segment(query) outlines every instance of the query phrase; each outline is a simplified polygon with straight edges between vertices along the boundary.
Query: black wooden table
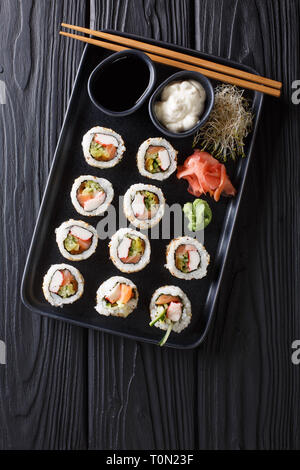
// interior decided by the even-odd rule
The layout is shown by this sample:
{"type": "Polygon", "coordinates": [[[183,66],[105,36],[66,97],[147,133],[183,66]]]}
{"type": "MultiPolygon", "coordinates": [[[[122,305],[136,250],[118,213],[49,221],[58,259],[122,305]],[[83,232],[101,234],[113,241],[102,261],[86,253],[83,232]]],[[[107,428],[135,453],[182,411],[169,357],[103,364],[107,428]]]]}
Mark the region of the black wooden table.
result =
{"type": "Polygon", "coordinates": [[[22,0],[0,0],[0,79],[6,83],[6,105],[0,105],[1,199],[1,227],[0,340],[6,341],[7,365],[0,365],[0,449],[300,449],[300,368],[291,363],[291,343],[300,337],[299,190],[300,153],[299,108],[291,102],[292,82],[300,78],[299,42],[300,2],[295,0],[22,0]],[[111,28],[167,41],[236,60],[253,67],[260,73],[284,82],[282,100],[266,98],[246,191],[214,322],[206,342],[200,349],[188,351],[167,350],[71,326],[33,314],[21,305],[19,290],[25,260],[59,132],[83,48],[82,43],[58,37],[60,21],[89,26],[95,29],[111,28]]]}

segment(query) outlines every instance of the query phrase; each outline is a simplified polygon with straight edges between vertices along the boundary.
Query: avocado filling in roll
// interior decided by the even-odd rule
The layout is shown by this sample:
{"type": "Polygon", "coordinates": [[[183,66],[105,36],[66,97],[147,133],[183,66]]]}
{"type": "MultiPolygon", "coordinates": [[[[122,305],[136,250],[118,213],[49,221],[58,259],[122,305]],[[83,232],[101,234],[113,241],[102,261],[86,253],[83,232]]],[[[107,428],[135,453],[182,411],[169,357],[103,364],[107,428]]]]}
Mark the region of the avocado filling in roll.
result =
{"type": "Polygon", "coordinates": [[[138,264],[141,259],[145,251],[145,244],[144,240],[139,237],[136,237],[128,235],[123,238],[118,247],[118,256],[121,261],[125,264],[138,264]]]}
{"type": "Polygon", "coordinates": [[[67,268],[63,270],[58,270],[53,274],[49,288],[50,292],[54,293],[65,299],[77,294],[78,284],[75,278],[67,268]]]}
{"type": "Polygon", "coordinates": [[[73,255],[77,255],[82,253],[90,248],[92,241],[92,234],[90,231],[78,226],[71,227],[69,232],[63,243],[65,248],[69,253],[73,255]]]}
{"type": "Polygon", "coordinates": [[[104,202],[106,198],[106,194],[104,190],[97,181],[88,180],[83,182],[82,182],[77,192],[77,199],[81,207],[86,211],[92,211],[99,207],[104,202]]]}
{"type": "Polygon", "coordinates": [[[184,273],[188,273],[194,271],[198,269],[201,261],[199,253],[197,249],[194,245],[182,244],[177,249],[175,255],[175,264],[178,270],[184,273]]]}
{"type": "Polygon", "coordinates": [[[109,161],[115,158],[118,146],[118,142],[116,138],[110,135],[95,133],[90,146],[89,152],[93,158],[99,161],[109,161]]]}
{"type": "Polygon", "coordinates": [[[145,167],[147,171],[153,174],[166,171],[170,165],[170,159],[169,154],[165,147],[159,146],[154,146],[150,145],[147,150],[145,157],[145,167]]]}

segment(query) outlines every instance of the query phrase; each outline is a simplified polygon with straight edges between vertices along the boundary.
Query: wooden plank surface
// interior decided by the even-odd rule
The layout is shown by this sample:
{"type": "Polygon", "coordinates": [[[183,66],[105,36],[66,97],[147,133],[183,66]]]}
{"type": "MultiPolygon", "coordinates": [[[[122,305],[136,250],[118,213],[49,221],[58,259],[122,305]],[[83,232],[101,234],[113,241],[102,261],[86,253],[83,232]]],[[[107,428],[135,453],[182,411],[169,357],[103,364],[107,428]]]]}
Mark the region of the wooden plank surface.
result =
{"type": "Polygon", "coordinates": [[[59,24],[62,18],[70,22],[80,23],[85,20],[86,10],[84,0],[68,0],[60,1],[2,0],[0,8],[0,64],[3,69],[0,79],[5,81],[7,104],[0,105],[1,177],[1,225],[2,229],[0,274],[1,280],[0,300],[1,304],[0,327],[0,338],[7,343],[7,364],[0,366],[0,449],[22,449],[85,448],[87,444],[86,389],[86,362],[87,334],[84,330],[35,315],[22,306],[20,299],[20,281],[34,226],[69,95],[83,47],[80,43],[62,41],[57,34],[59,24]]]}

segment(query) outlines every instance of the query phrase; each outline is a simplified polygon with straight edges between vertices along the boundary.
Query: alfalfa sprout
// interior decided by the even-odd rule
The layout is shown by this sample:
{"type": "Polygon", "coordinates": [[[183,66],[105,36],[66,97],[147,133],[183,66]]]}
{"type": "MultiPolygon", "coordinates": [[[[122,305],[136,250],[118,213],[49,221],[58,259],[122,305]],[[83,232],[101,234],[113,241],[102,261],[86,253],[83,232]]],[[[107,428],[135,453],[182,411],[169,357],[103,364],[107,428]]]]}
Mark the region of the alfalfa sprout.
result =
{"type": "Polygon", "coordinates": [[[253,117],[248,100],[243,97],[244,90],[239,89],[235,86],[223,84],[215,88],[215,103],[208,120],[198,132],[194,135],[193,148],[201,141],[202,150],[207,150],[215,157],[225,162],[228,156],[235,160],[237,156],[245,156],[244,150],[245,140],[252,128],[253,117]]]}

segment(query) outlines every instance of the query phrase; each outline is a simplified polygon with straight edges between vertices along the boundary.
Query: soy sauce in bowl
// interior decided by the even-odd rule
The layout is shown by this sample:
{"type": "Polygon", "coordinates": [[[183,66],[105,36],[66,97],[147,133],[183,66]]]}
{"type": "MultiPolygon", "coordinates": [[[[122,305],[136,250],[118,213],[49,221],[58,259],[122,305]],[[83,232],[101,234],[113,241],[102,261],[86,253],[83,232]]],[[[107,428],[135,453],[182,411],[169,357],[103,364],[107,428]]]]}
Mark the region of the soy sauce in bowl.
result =
{"type": "Polygon", "coordinates": [[[153,88],[155,81],[155,68],[150,58],[145,54],[139,51],[131,50],[126,50],[112,55],[100,63],[91,74],[88,84],[88,89],[89,95],[93,103],[102,111],[107,114],[115,116],[122,116],[130,114],[137,110],[144,102],[150,94],[153,88]]]}

